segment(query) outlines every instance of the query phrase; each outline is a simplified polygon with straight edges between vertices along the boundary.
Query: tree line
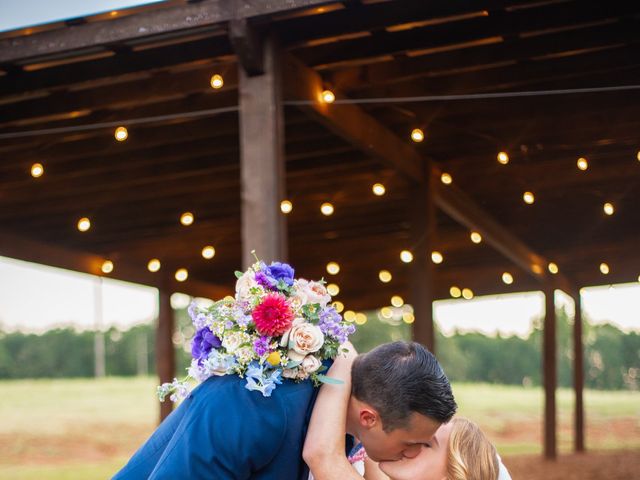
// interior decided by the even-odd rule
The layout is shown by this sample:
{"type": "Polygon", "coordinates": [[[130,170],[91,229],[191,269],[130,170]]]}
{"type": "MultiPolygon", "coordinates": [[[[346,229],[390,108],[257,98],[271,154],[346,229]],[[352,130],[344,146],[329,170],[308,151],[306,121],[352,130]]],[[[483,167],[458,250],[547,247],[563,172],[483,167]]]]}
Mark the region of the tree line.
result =
{"type": "MultiPolygon", "coordinates": [[[[450,379],[455,382],[483,382],[532,386],[540,385],[542,380],[541,363],[542,332],[540,322],[536,322],[531,334],[525,339],[516,336],[504,337],[492,337],[477,333],[459,333],[447,337],[438,332],[436,339],[436,353],[450,379]]],[[[70,328],[49,330],[40,335],[15,332],[0,332],[0,379],[37,378],[94,377],[96,333],[89,331],[78,332],[70,328]]],[[[585,383],[588,388],[601,389],[638,389],[640,385],[640,333],[624,333],[613,325],[592,325],[584,322],[585,383]]],[[[103,333],[105,371],[107,375],[124,376],[155,374],[155,327],[151,325],[140,325],[123,332],[113,328],[103,333]]],[[[411,338],[410,326],[403,323],[391,324],[371,314],[366,325],[360,327],[353,340],[359,351],[366,351],[383,342],[411,338]]],[[[572,386],[572,365],[573,361],[572,326],[566,314],[562,311],[558,316],[558,386],[568,387],[572,386]]],[[[175,335],[177,372],[182,373],[190,361],[189,343],[193,330],[184,312],[177,312],[175,335]]]]}

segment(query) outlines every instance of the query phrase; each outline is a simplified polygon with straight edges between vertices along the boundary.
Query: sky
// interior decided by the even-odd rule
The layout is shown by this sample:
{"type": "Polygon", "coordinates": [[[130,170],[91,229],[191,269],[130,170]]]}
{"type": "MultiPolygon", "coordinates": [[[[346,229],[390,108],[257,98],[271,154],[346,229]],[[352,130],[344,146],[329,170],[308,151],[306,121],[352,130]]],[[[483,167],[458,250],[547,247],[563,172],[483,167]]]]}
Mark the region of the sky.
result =
{"type": "Polygon", "coordinates": [[[85,16],[121,9],[144,4],[156,3],[164,0],[0,0],[0,31],[11,30],[85,16]]]}
{"type": "MultiPolygon", "coordinates": [[[[113,326],[123,329],[142,323],[150,323],[157,315],[157,289],[104,278],[101,286],[99,277],[21,261],[0,257],[0,330],[9,331],[19,330],[39,333],[58,326],[72,326],[78,329],[92,329],[97,325],[106,328],[113,326]],[[102,309],[96,308],[95,300],[102,291],[102,309]]],[[[544,309],[544,296],[539,292],[474,298],[473,300],[447,300],[435,302],[435,322],[446,335],[456,329],[462,331],[479,331],[489,335],[497,334],[526,336],[530,331],[533,320],[542,316],[544,309]]],[[[640,331],[640,283],[583,289],[583,300],[586,316],[594,323],[611,322],[626,331],[640,331]]],[[[172,297],[173,308],[185,308],[190,298],[177,294],[172,297]]]]}

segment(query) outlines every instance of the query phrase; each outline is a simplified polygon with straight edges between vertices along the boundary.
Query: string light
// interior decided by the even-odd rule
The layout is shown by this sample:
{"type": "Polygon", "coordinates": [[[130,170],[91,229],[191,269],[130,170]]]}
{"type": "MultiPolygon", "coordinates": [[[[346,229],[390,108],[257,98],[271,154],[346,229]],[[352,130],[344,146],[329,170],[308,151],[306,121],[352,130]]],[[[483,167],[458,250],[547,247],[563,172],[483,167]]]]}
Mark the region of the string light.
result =
{"type": "Polygon", "coordinates": [[[433,263],[436,264],[440,264],[442,263],[444,259],[443,255],[439,252],[437,251],[433,251],[431,254],[431,258],[433,263]]]}
{"type": "Polygon", "coordinates": [[[84,217],[78,221],[77,226],[78,230],[82,232],[85,232],[89,230],[91,226],[91,223],[89,219],[90,218],[84,217]]]}
{"type": "Polygon", "coordinates": [[[157,259],[154,258],[149,261],[147,267],[150,272],[154,273],[159,271],[161,267],[161,262],[157,259]]]}
{"type": "Polygon", "coordinates": [[[354,322],[356,318],[356,314],[355,312],[351,310],[346,310],[343,316],[346,321],[349,322],[354,322]]]}
{"type": "Polygon", "coordinates": [[[411,138],[415,143],[419,143],[423,141],[425,137],[423,130],[419,128],[416,128],[412,130],[411,134],[411,138]]]}
{"type": "Polygon", "coordinates": [[[214,74],[211,78],[210,80],[210,84],[213,89],[218,89],[222,88],[224,84],[224,80],[222,76],[219,74],[214,74]]]}
{"type": "Polygon", "coordinates": [[[367,323],[367,316],[363,313],[357,313],[355,319],[355,323],[358,325],[363,325],[367,323]]]}
{"type": "Polygon", "coordinates": [[[322,92],[322,99],[324,103],[330,104],[334,102],[335,100],[335,95],[332,91],[327,89],[322,92]]]}
{"type": "Polygon", "coordinates": [[[474,231],[470,233],[470,238],[473,243],[478,244],[482,242],[482,238],[481,234],[475,231],[474,231]]]}
{"type": "Polygon", "coordinates": [[[397,308],[401,307],[404,305],[404,301],[402,297],[398,295],[394,295],[393,297],[392,295],[391,302],[392,306],[396,307],[397,308]]]}
{"type": "Polygon", "coordinates": [[[468,288],[464,288],[462,291],[462,297],[468,300],[472,299],[474,296],[474,294],[472,290],[468,288]]]}
{"type": "Polygon", "coordinates": [[[503,151],[502,151],[498,153],[497,158],[498,162],[503,165],[507,165],[509,162],[509,157],[507,153],[503,151]]]}
{"type": "Polygon", "coordinates": [[[175,273],[175,279],[179,282],[183,282],[187,280],[188,276],[188,270],[184,268],[179,268],[175,273]]]}
{"type": "Polygon", "coordinates": [[[540,275],[541,275],[543,271],[543,267],[537,264],[532,264],[531,267],[531,269],[535,274],[540,275]]]}
{"type": "Polygon", "coordinates": [[[555,275],[556,274],[559,272],[559,268],[557,264],[553,262],[550,262],[548,265],[548,269],[550,273],[555,275]]]}
{"type": "Polygon", "coordinates": [[[602,274],[606,275],[610,273],[610,268],[607,263],[604,263],[604,262],[600,264],[600,267],[599,267],[602,274]]]}
{"type": "Polygon", "coordinates": [[[114,133],[115,139],[120,142],[121,142],[125,141],[128,137],[128,131],[125,127],[121,126],[117,127],[114,133]]]}
{"type": "Polygon", "coordinates": [[[339,286],[336,284],[332,283],[327,285],[327,292],[332,296],[336,296],[339,294],[340,290],[339,286]]]}
{"type": "Polygon", "coordinates": [[[112,272],[114,268],[114,265],[112,261],[111,261],[108,260],[104,261],[101,267],[101,269],[103,273],[108,274],[112,272]]]}
{"type": "Polygon", "coordinates": [[[382,196],[386,193],[386,189],[383,184],[379,183],[377,183],[372,186],[372,190],[375,195],[378,196],[382,196]]]}
{"type": "Polygon", "coordinates": [[[180,223],[185,226],[190,226],[194,221],[194,217],[193,213],[189,212],[185,212],[181,215],[180,219],[180,223]]]}
{"type": "Polygon", "coordinates": [[[379,278],[381,282],[385,283],[389,283],[392,279],[392,275],[389,271],[385,270],[381,270],[378,275],[379,278]]]}
{"type": "Polygon", "coordinates": [[[609,216],[613,215],[615,211],[614,205],[608,202],[603,205],[603,207],[604,213],[609,216]]]}
{"type": "Polygon", "coordinates": [[[530,205],[534,203],[535,201],[535,197],[533,193],[528,191],[523,194],[523,198],[524,202],[530,205]]]}
{"type": "Polygon", "coordinates": [[[462,292],[460,288],[456,286],[452,286],[449,291],[451,297],[456,298],[460,298],[462,294],[462,292]]]}
{"type": "Polygon", "coordinates": [[[343,303],[339,301],[334,301],[333,304],[334,309],[339,313],[341,313],[344,309],[344,305],[343,303]]]}
{"type": "Polygon", "coordinates": [[[336,262],[330,262],[326,265],[326,269],[329,274],[333,275],[337,275],[340,271],[340,265],[336,262]]]}
{"type": "Polygon", "coordinates": [[[380,313],[382,317],[386,319],[390,319],[393,315],[393,311],[388,307],[384,307],[380,309],[380,313]]]}
{"type": "Polygon", "coordinates": [[[511,285],[514,281],[513,276],[508,272],[504,272],[502,275],[502,280],[504,284],[511,285]]]}
{"type": "Polygon", "coordinates": [[[331,216],[334,212],[334,206],[330,203],[327,202],[322,204],[320,209],[322,214],[326,216],[331,216]]]}
{"type": "Polygon", "coordinates": [[[400,254],[400,258],[402,262],[407,263],[411,263],[413,260],[413,253],[407,250],[403,250],[400,254]]]}
{"type": "Polygon", "coordinates": [[[445,172],[441,174],[441,182],[446,185],[451,185],[453,180],[451,174],[445,172]]]}
{"type": "Polygon", "coordinates": [[[640,149],[637,153],[637,160],[640,161],[640,149]]]}
{"type": "Polygon", "coordinates": [[[414,323],[415,319],[415,318],[414,314],[409,312],[404,312],[402,316],[403,321],[407,324],[411,324],[414,323]]]}
{"type": "Polygon", "coordinates": [[[283,200],[280,205],[281,212],[285,214],[288,214],[292,212],[293,206],[292,202],[288,200],[283,200]]]}
{"type": "Polygon", "coordinates": [[[34,163],[31,167],[31,173],[32,177],[37,178],[41,177],[42,176],[44,172],[44,168],[42,164],[38,163],[34,163]]]}
{"type": "Polygon", "coordinates": [[[213,246],[207,245],[209,246],[205,246],[202,250],[201,253],[203,257],[204,258],[208,260],[213,258],[215,255],[215,249],[213,246]]]}
{"type": "Polygon", "coordinates": [[[586,158],[585,158],[582,157],[577,160],[577,166],[580,170],[585,171],[588,169],[588,162],[586,158]]]}

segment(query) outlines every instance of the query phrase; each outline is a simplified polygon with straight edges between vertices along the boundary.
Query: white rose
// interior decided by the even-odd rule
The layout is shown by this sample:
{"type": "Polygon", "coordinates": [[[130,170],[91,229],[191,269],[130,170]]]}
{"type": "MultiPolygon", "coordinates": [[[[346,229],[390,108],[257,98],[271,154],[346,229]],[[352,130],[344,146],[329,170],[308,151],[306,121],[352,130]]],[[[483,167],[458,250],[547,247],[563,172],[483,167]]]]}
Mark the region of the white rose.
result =
{"type": "Polygon", "coordinates": [[[319,304],[324,308],[331,301],[331,297],[328,293],[324,285],[318,282],[310,281],[303,279],[299,279],[295,284],[295,296],[300,298],[303,305],[308,304],[319,304]]]}
{"type": "Polygon", "coordinates": [[[251,289],[259,286],[254,277],[255,273],[251,270],[248,270],[237,280],[236,285],[236,296],[237,300],[242,301],[250,301],[250,291],[251,289]]]}
{"type": "Polygon", "coordinates": [[[302,362],[301,367],[305,372],[309,374],[317,371],[322,365],[321,361],[313,355],[307,355],[302,362]]]}
{"type": "Polygon", "coordinates": [[[293,321],[292,323],[292,327],[283,334],[280,342],[280,346],[284,346],[288,345],[289,340],[290,336],[290,332],[292,331],[293,327],[297,325],[305,322],[305,319],[300,317],[296,317],[293,321]]]}
{"type": "Polygon", "coordinates": [[[228,353],[233,353],[244,343],[246,343],[246,336],[239,332],[230,332],[224,334],[222,342],[222,346],[226,349],[228,353]]]}
{"type": "Polygon", "coordinates": [[[298,373],[297,369],[283,369],[282,373],[282,377],[284,378],[288,378],[293,379],[297,378],[298,374],[298,373]]]}
{"type": "Polygon", "coordinates": [[[304,357],[319,350],[324,345],[324,336],[319,327],[309,323],[300,323],[292,328],[289,334],[289,350],[288,354],[289,358],[295,361],[302,361],[304,357]]]}

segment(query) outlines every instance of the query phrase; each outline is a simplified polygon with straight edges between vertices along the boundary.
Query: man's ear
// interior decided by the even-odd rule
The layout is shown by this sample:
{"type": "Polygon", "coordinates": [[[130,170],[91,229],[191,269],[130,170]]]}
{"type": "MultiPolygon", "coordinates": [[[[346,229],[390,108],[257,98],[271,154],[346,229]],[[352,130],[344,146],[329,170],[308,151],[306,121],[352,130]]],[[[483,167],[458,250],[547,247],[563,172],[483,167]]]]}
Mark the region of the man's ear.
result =
{"type": "Polygon", "coordinates": [[[380,421],[379,416],[376,410],[367,406],[365,406],[360,409],[359,416],[359,422],[362,427],[369,429],[375,427],[380,421]]]}

